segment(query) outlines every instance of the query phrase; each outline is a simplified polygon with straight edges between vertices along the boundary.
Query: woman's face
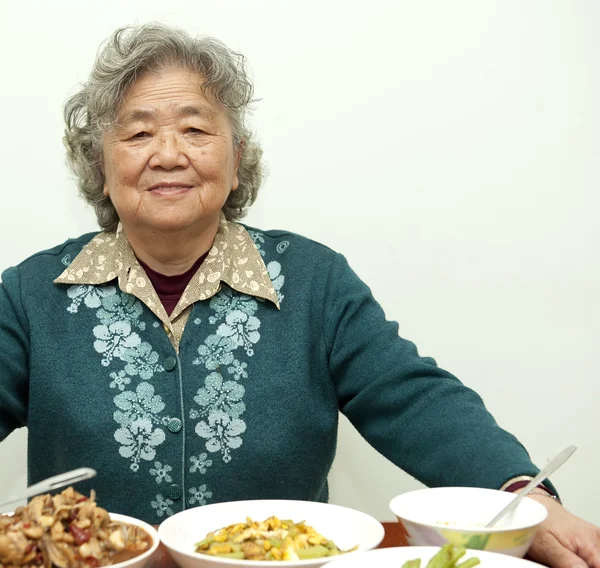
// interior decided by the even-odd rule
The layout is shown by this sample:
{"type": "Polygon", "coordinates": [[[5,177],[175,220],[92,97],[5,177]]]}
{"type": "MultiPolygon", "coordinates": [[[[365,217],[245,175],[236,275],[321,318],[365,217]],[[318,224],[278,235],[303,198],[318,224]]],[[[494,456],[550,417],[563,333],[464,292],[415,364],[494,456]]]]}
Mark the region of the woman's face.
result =
{"type": "Polygon", "coordinates": [[[238,187],[239,152],[234,146],[231,126],[223,108],[203,94],[200,88],[202,77],[178,67],[168,67],[156,73],[146,73],[140,76],[118,111],[116,126],[104,135],[103,156],[105,179],[104,194],[109,196],[127,233],[131,231],[176,231],[184,229],[201,230],[218,224],[220,211],[231,191],[238,187]]]}

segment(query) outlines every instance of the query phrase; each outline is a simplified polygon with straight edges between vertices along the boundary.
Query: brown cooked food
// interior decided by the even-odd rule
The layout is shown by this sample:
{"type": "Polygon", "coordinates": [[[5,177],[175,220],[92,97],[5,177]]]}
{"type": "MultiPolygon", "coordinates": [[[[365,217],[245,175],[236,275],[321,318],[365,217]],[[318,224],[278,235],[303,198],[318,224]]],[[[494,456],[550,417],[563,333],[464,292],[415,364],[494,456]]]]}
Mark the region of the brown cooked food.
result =
{"type": "Polygon", "coordinates": [[[58,495],[43,495],[34,497],[27,506],[18,508],[13,515],[0,515],[0,568],[53,568],[91,568],[119,563],[139,555],[151,547],[152,541],[149,535],[139,527],[111,520],[107,511],[96,506],[94,490],[88,498],[70,487],[58,495]]]}

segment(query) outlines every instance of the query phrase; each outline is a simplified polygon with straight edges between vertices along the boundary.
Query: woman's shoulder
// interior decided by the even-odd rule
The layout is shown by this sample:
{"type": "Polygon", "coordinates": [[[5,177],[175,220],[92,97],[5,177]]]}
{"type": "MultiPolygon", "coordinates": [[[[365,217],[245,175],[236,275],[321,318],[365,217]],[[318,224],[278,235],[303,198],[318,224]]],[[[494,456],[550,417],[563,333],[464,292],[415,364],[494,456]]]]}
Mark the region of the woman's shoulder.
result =
{"type": "Polygon", "coordinates": [[[31,255],[23,260],[15,266],[7,269],[7,271],[16,270],[20,272],[29,273],[33,272],[38,273],[46,271],[53,274],[62,272],[80,252],[86,244],[90,242],[99,232],[90,232],[74,238],[70,238],[61,243],[39,251],[31,255]]]}
{"type": "Polygon", "coordinates": [[[334,250],[322,243],[289,230],[279,229],[271,229],[267,230],[258,228],[243,224],[258,250],[260,251],[262,256],[282,255],[286,251],[287,256],[313,258],[333,257],[339,255],[334,250]]]}

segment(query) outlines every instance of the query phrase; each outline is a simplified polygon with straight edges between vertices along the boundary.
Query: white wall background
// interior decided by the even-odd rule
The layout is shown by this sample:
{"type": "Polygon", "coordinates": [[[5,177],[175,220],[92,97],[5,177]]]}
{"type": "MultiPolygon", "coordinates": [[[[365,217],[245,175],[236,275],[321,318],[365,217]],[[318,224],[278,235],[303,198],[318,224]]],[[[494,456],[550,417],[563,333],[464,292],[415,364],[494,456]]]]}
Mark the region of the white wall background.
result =
{"type": "MultiPolygon", "coordinates": [[[[540,465],[569,443],[579,444],[579,452],[553,477],[570,509],[600,525],[598,398],[600,394],[596,358],[600,336],[600,269],[598,213],[600,114],[600,3],[594,0],[317,1],[117,0],[22,0],[2,5],[3,32],[0,36],[0,149],[2,177],[0,196],[0,268],[12,265],[32,253],[95,228],[93,215],[77,198],[63,159],[61,105],[89,70],[99,43],[120,25],[157,20],[179,25],[194,33],[214,35],[248,56],[261,102],[253,118],[272,172],[248,221],[263,228],[288,228],[323,242],[345,254],[407,337],[481,393],[500,423],[517,434],[540,465]]],[[[344,423],[331,483],[332,500],[391,520],[386,504],[393,495],[418,485],[379,456],[344,423]]],[[[17,432],[0,445],[0,498],[25,485],[25,432],[17,432]]]]}

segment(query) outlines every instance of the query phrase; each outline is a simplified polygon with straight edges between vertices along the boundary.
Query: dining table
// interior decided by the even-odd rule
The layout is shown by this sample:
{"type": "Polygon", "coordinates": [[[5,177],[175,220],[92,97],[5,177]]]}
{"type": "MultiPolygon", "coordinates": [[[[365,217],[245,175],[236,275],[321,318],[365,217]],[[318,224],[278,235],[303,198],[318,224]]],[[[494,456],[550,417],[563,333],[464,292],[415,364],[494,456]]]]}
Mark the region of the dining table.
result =
{"type": "MultiPolygon", "coordinates": [[[[382,548],[398,546],[403,544],[402,536],[399,523],[394,521],[390,522],[382,522],[385,531],[383,539],[378,548],[382,548]]],[[[170,556],[165,546],[161,543],[158,548],[147,568],[177,568],[176,564],[170,556]]]]}

